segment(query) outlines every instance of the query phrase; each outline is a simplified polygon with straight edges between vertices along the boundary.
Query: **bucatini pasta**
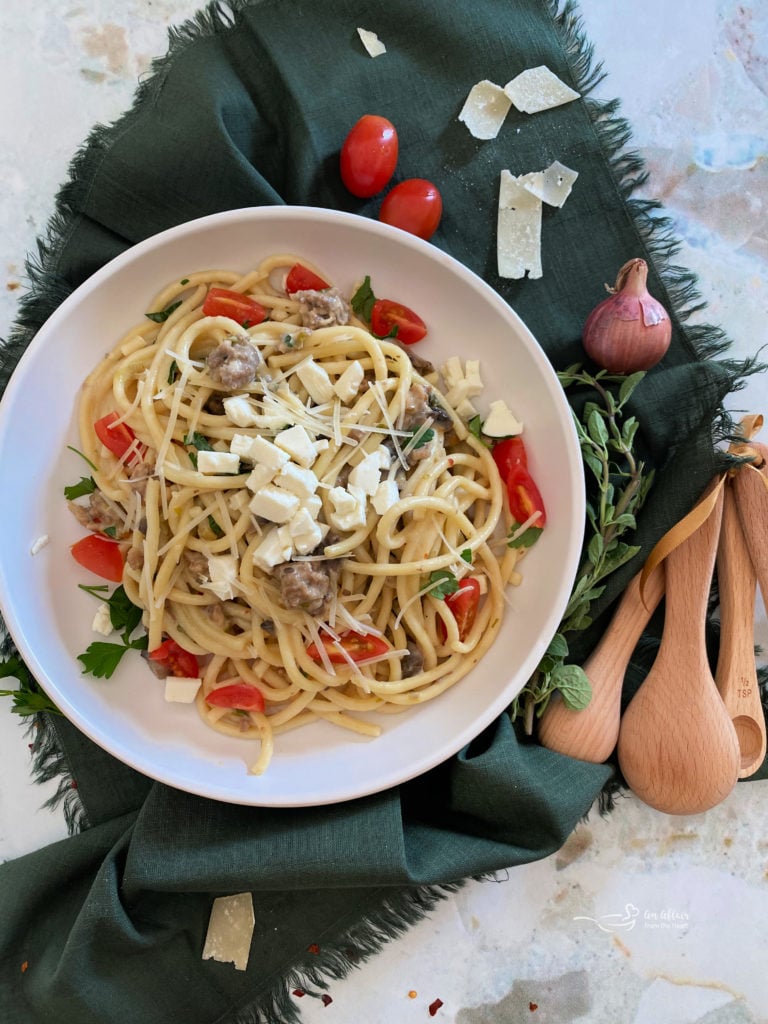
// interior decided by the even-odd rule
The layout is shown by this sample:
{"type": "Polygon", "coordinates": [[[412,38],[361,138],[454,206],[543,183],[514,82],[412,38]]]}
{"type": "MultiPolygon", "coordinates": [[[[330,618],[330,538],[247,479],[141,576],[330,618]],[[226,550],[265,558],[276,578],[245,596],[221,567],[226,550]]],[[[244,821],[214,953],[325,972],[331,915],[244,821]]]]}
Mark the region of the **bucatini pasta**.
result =
{"type": "MultiPolygon", "coordinates": [[[[376,717],[432,700],[465,676],[494,641],[504,614],[504,587],[518,579],[515,567],[521,551],[504,543],[510,519],[502,482],[489,446],[466,427],[467,411],[480,386],[476,368],[470,385],[455,358],[447,381],[393,337],[374,337],[368,315],[358,316],[316,268],[292,255],[275,255],[245,275],[222,270],[194,273],[167,286],[152,302],[147,319],[129,331],[84,382],[78,416],[82,452],[94,466],[95,492],[72,507],[79,520],[119,559],[117,576],[131,602],[141,608],[150,664],[166,676],[167,699],[194,701],[204,721],[220,732],[261,741],[251,771],[264,772],[277,734],[319,719],[372,738],[380,732],[376,717]]],[[[401,306],[387,309],[408,330],[401,306]]]]}

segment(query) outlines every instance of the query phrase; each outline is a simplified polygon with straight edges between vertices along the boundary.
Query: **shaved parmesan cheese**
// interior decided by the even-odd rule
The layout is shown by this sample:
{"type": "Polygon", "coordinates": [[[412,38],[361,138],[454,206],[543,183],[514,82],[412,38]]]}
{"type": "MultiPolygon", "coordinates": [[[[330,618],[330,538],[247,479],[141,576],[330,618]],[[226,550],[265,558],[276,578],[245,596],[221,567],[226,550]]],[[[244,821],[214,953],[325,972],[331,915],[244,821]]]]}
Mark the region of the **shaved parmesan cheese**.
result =
{"type": "Polygon", "coordinates": [[[519,111],[530,114],[553,108],[579,98],[580,94],[569,87],[544,65],[524,70],[504,86],[504,92],[519,111]]]}
{"type": "Polygon", "coordinates": [[[386,47],[379,39],[376,33],[362,28],[357,27],[357,31],[363,45],[369,55],[373,58],[386,53],[386,47]]]}
{"type": "Polygon", "coordinates": [[[512,101],[503,88],[488,80],[482,80],[472,87],[458,117],[465,124],[472,135],[476,138],[484,140],[492,139],[496,137],[510,108],[512,101]]]}
{"type": "Polygon", "coordinates": [[[569,195],[579,174],[556,160],[548,168],[531,176],[531,180],[524,184],[525,189],[547,204],[556,207],[562,207],[569,195]]]}
{"type": "Polygon", "coordinates": [[[244,971],[247,967],[255,921],[251,892],[216,898],[211,911],[202,959],[212,959],[221,963],[232,963],[237,970],[244,971]]]}
{"type": "Polygon", "coordinates": [[[501,171],[497,229],[497,260],[499,277],[518,279],[524,277],[527,271],[529,278],[538,278],[542,277],[541,252],[541,225],[542,207],[541,200],[524,187],[531,179],[531,175],[514,176],[506,169],[501,171]]]}

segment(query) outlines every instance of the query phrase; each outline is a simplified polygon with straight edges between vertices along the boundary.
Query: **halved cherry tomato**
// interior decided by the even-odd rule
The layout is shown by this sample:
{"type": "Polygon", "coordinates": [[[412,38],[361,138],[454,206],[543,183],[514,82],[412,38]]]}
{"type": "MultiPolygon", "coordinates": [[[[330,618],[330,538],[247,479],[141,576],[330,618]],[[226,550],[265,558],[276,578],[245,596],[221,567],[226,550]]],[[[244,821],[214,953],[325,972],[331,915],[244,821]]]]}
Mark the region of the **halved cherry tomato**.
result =
{"type": "Polygon", "coordinates": [[[174,639],[168,638],[155,649],[148,654],[149,659],[165,666],[171,675],[182,678],[198,678],[200,674],[199,666],[196,656],[182,648],[174,639]]]}
{"type": "Polygon", "coordinates": [[[527,521],[534,512],[539,511],[540,515],[533,525],[542,529],[546,523],[546,514],[544,504],[539,490],[527,469],[521,463],[513,467],[506,481],[510,512],[513,519],[521,525],[527,521]]]}
{"type": "Polygon", "coordinates": [[[259,689],[251,684],[243,682],[238,682],[213,689],[205,698],[206,702],[212,706],[242,710],[263,712],[265,708],[265,703],[263,695],[259,689]]]}
{"type": "Polygon", "coordinates": [[[76,561],[89,571],[107,580],[118,583],[122,581],[124,564],[124,558],[119,544],[100,533],[91,533],[71,546],[71,552],[76,561]]]}
{"type": "Polygon", "coordinates": [[[285,287],[286,291],[289,295],[301,290],[324,290],[330,287],[328,283],[308,268],[299,263],[292,265],[286,278],[285,287]]]}
{"type": "Polygon", "coordinates": [[[492,455],[498,469],[502,481],[506,482],[511,472],[518,464],[527,469],[527,454],[522,437],[514,436],[500,441],[493,446],[492,455]]]}
{"type": "Polygon", "coordinates": [[[263,322],[267,315],[265,308],[259,303],[244,294],[223,288],[211,287],[203,303],[202,311],[205,316],[221,316],[228,317],[243,326],[252,326],[263,322]]]}
{"type": "MultiPolygon", "coordinates": [[[[118,423],[119,417],[118,413],[113,411],[109,413],[94,423],[94,430],[101,443],[113,454],[119,459],[123,458],[127,452],[136,441],[136,436],[132,428],[123,422],[118,423]]],[[[135,458],[139,458],[140,453],[136,452],[135,458]]]]}
{"type": "MultiPolygon", "coordinates": [[[[456,621],[460,641],[465,640],[475,621],[480,599],[480,583],[475,577],[466,577],[459,582],[459,589],[445,597],[445,604],[453,615],[456,621]]],[[[447,631],[442,620],[438,619],[437,625],[439,638],[443,643],[447,637],[447,631]]]]}
{"type": "Polygon", "coordinates": [[[416,235],[421,238],[427,240],[433,235],[439,224],[442,213],[442,199],[437,187],[425,179],[416,178],[405,180],[394,187],[385,197],[378,216],[381,221],[416,235]]]}
{"type": "MultiPolygon", "coordinates": [[[[333,664],[347,664],[350,658],[355,662],[359,662],[385,654],[390,648],[389,644],[381,637],[375,634],[362,634],[352,631],[347,631],[339,635],[339,641],[335,641],[331,636],[322,635],[322,643],[329,660],[333,664]],[[347,654],[346,658],[340,647],[347,654]]],[[[307,649],[308,655],[317,662],[322,662],[317,644],[313,643],[307,649]]]]}
{"type": "Polygon", "coordinates": [[[374,303],[371,313],[371,327],[372,333],[379,337],[390,336],[396,327],[396,340],[403,344],[409,345],[421,340],[427,333],[427,327],[423,320],[412,310],[404,305],[388,299],[377,299],[374,303]]]}
{"type": "Polygon", "coordinates": [[[366,114],[361,117],[352,128],[343,143],[340,155],[340,170],[343,183],[352,194],[361,198],[368,198],[381,191],[388,183],[394,172],[398,156],[398,137],[394,125],[387,119],[378,115],[366,114]]]}

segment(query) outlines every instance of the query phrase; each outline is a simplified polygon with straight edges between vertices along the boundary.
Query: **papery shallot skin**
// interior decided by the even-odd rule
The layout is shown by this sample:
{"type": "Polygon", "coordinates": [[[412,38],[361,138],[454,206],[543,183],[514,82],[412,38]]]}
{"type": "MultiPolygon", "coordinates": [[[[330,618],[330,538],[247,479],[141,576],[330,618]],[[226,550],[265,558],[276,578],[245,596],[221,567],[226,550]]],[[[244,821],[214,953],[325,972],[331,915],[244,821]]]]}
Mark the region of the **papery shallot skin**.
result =
{"type": "Polygon", "coordinates": [[[671,322],[665,307],[647,291],[647,263],[641,259],[632,259],[620,269],[612,294],[597,305],[588,316],[582,332],[583,345],[587,354],[597,365],[611,373],[626,374],[646,370],[657,364],[667,352],[671,339],[671,322]]]}

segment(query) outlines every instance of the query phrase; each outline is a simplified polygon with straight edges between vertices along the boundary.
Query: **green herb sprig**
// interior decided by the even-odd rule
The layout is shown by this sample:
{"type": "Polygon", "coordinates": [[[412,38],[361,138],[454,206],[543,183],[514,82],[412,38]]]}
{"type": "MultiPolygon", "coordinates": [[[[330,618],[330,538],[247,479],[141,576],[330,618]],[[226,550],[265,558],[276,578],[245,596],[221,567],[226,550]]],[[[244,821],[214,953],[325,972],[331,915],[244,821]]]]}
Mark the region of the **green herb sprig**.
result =
{"type": "Polygon", "coordinates": [[[11,709],[13,713],[23,716],[35,715],[41,712],[48,712],[56,714],[62,714],[58,708],[43,691],[34,679],[23,661],[15,654],[0,663],[0,678],[7,678],[12,677],[18,680],[18,686],[15,690],[5,689],[0,689],[0,696],[7,696],[12,698],[13,703],[11,709]]]}
{"type": "Polygon", "coordinates": [[[652,485],[653,475],[636,456],[634,442],[639,425],[637,419],[624,413],[627,402],[646,374],[642,371],[629,376],[608,374],[605,370],[592,375],[578,363],[557,374],[562,386],[581,385],[592,389],[598,395],[598,401],[587,401],[580,416],[572,411],[584,465],[595,480],[594,495],[587,498],[586,511],[587,528],[582,557],[571,594],[558,630],[533,675],[510,708],[512,719],[523,716],[527,735],[532,733],[534,718],[542,715],[553,693],[558,689],[567,707],[576,710],[584,709],[591,701],[591,686],[582,668],[568,663],[570,635],[587,629],[592,623],[591,608],[605,590],[604,580],[635,556],[641,549],[622,540],[625,533],[635,529],[637,513],[643,504],[652,485]],[[617,394],[608,385],[618,385],[617,394]]]}
{"type": "MultiPolygon", "coordinates": [[[[145,650],[147,646],[147,635],[141,634],[132,640],[132,634],[141,622],[142,610],[130,601],[122,585],[119,585],[105,601],[109,609],[111,626],[121,633],[120,642],[96,641],[90,644],[86,651],[77,656],[83,665],[83,674],[88,673],[98,678],[110,678],[118,666],[127,650],[145,650]]],[[[103,587],[88,587],[81,584],[81,588],[95,597],[103,597],[103,587]]]]}

